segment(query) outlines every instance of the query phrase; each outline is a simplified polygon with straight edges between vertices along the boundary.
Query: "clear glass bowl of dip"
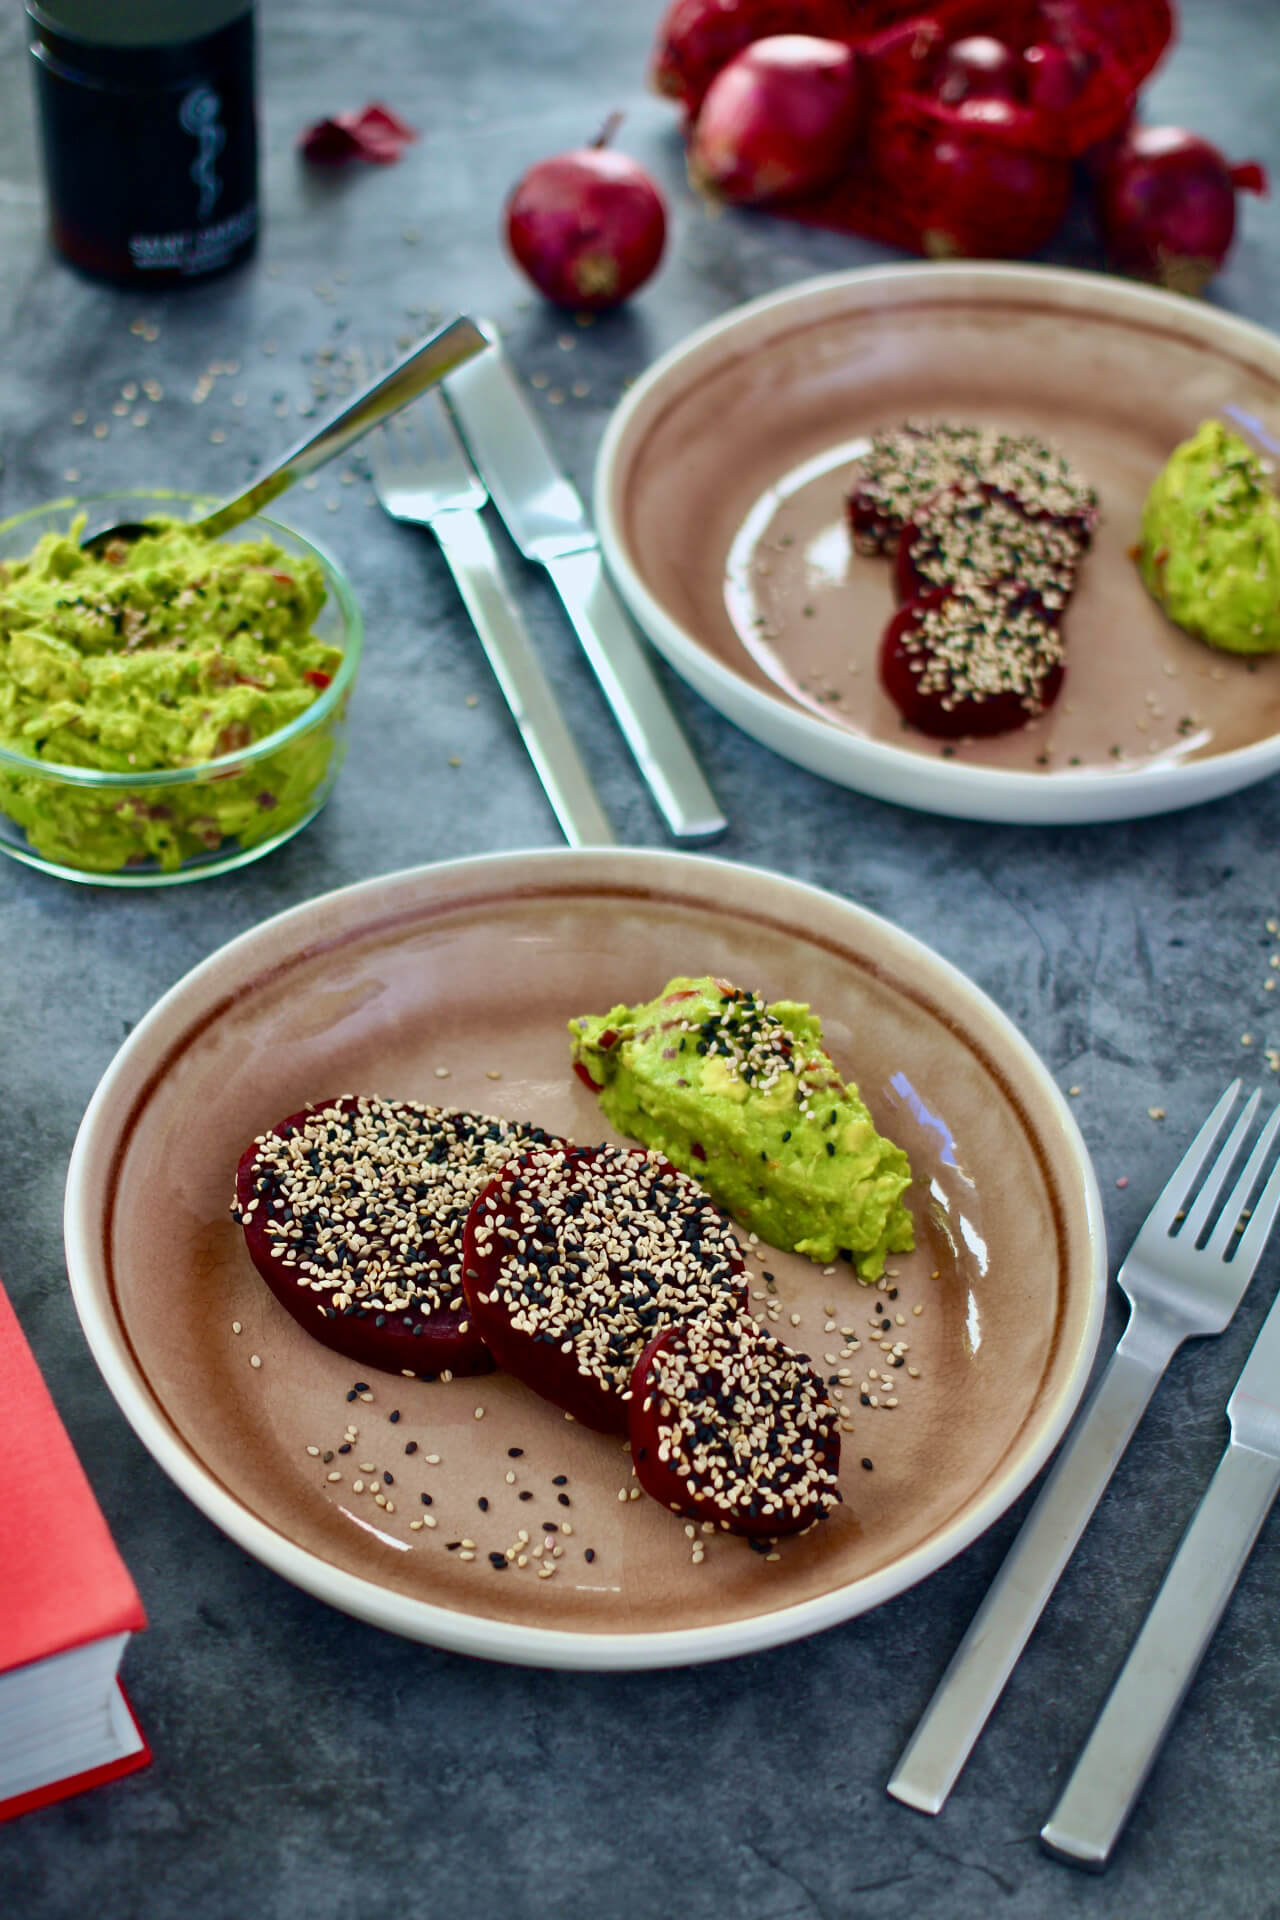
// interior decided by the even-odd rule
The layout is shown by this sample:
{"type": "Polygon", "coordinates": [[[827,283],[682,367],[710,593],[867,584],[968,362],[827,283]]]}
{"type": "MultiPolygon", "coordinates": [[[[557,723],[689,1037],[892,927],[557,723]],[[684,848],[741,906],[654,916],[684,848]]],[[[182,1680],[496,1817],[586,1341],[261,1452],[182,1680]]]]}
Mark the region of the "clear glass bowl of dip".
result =
{"type": "MultiPolygon", "coordinates": [[[[155,771],[120,772],[60,763],[16,750],[5,724],[3,678],[0,682],[0,851],[45,872],[73,880],[117,887],[146,887],[181,883],[233,870],[279,847],[315,817],[334,786],[345,751],[347,706],[362,651],[363,625],[350,585],[333,559],[310,540],[273,520],[258,515],[225,536],[227,543],[269,539],[287,555],[309,558],[321,568],[326,597],[309,631],[342,655],[331,678],[307,707],[283,726],[232,752],[155,771]]],[[[194,518],[215,503],[182,493],[121,491],[52,502],[0,522],[0,564],[27,558],[44,534],[66,534],[78,515],[86,515],[85,536],[121,522],[194,518]]]]}

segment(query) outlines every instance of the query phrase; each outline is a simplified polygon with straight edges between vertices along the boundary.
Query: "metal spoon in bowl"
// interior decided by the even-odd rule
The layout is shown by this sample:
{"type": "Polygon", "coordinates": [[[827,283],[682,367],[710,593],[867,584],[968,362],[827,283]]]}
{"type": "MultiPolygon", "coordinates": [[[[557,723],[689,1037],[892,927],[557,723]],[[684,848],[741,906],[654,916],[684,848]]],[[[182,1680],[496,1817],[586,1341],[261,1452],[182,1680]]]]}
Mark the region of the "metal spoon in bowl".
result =
{"type": "MultiPolygon", "coordinates": [[[[194,532],[216,538],[251,517],[298,480],[331,459],[490,344],[469,317],[462,316],[448,324],[369,384],[346,408],[290,452],[242,493],[191,525],[194,532]]],[[[81,546],[99,558],[112,543],[129,543],[154,530],[147,522],[123,522],[86,537],[81,546]]]]}

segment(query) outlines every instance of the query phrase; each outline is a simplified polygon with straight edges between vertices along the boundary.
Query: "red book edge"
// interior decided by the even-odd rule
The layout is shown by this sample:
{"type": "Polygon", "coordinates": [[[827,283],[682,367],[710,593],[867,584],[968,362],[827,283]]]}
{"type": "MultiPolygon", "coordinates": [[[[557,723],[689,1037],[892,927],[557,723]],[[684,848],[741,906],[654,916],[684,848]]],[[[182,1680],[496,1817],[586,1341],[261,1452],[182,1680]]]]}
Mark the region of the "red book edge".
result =
{"type": "Polygon", "coordinates": [[[116,1687],[142,1744],[137,1751],[96,1767],[49,1782],[42,1786],[0,1801],[0,1823],[139,1770],[149,1764],[153,1758],[152,1751],[122,1684],[117,1678],[116,1687]]]}
{"type": "Polygon", "coordinates": [[[0,1672],[53,1656],[111,1633],[142,1630],[147,1623],[141,1602],[88,1479],[72,1445],[8,1295],[0,1281],[0,1397],[6,1420],[4,1497],[0,1502],[0,1563],[6,1567],[6,1605],[0,1612],[0,1672]]]}

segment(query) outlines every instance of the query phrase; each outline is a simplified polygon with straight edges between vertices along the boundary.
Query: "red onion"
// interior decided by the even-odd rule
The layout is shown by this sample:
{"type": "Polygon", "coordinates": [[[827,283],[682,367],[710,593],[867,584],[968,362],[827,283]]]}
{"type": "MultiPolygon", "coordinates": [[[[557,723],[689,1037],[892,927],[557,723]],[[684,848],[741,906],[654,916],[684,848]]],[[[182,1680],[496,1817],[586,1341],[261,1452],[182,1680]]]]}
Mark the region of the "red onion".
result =
{"type": "Polygon", "coordinates": [[[525,174],[511,194],[506,207],[506,235],[512,254],[537,287],[553,302],[572,309],[599,310],[618,305],[646,281],[659,262],[665,242],[665,206],[653,179],[637,162],[606,148],[616,116],[593,147],[570,151],[538,163],[525,174]]]}
{"type": "Polygon", "coordinates": [[[956,105],[963,101],[992,99],[1017,102],[1023,98],[1024,74],[1020,56],[994,36],[978,34],[957,40],[945,49],[938,69],[937,95],[945,104],[956,105]]]}
{"type": "Polygon", "coordinates": [[[1060,114],[1068,110],[1081,92],[1087,78],[1082,59],[1062,47],[1048,43],[1037,43],[1026,48],[1022,56],[1026,85],[1026,99],[1031,106],[1049,113],[1060,114]]]}
{"type": "Polygon", "coordinates": [[[964,101],[955,111],[956,125],[934,137],[909,185],[911,206],[917,210],[922,249],[929,255],[945,257],[959,255],[1018,257],[1035,251],[1050,239],[1065,214],[1071,191],[1071,168],[1067,160],[1025,148],[1018,142],[1027,111],[998,100],[964,101]]]}
{"type": "Polygon", "coordinates": [[[856,58],[847,46],[832,40],[799,34],[772,36],[752,44],[730,62],[712,82],[692,130],[688,171],[695,186],[712,197],[738,203],[757,203],[820,189],[832,183],[849,164],[860,127],[860,88],[856,58]]]}
{"type": "Polygon", "coordinates": [[[650,80],[656,91],[681,102],[691,116],[696,115],[706,92],[717,73],[748,45],[763,38],[795,32],[838,39],[857,30],[855,0],[672,0],[660,24],[650,67],[650,80]]]}
{"type": "Polygon", "coordinates": [[[1108,255],[1119,269],[1184,293],[1197,294],[1227,257],[1235,231],[1235,200],[1238,190],[1265,194],[1267,183],[1263,169],[1254,161],[1233,166],[1207,141],[1182,129],[1170,127],[1134,127],[1117,150],[1098,183],[1096,201],[1098,223],[1108,255]]]}

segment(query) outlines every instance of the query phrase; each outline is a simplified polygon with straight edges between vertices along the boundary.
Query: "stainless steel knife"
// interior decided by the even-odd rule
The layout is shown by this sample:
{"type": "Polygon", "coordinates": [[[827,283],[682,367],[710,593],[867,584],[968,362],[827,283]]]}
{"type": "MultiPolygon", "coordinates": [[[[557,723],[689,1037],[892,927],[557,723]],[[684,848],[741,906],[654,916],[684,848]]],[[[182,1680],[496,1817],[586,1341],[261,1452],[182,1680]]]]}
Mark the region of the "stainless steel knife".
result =
{"type": "Polygon", "coordinates": [[[1067,1862],[1099,1872],[1105,1867],[1202,1659],[1280,1487],[1280,1297],[1271,1308],[1227,1404],[1231,1440],[1169,1568],[1166,1578],[1064,1791],[1039,1837],[1048,1851],[1067,1862]]]}
{"type": "Polygon", "coordinates": [[[525,557],[547,569],[630,749],[673,835],[684,840],[708,840],[723,831],[727,823],[670,707],[641,641],[607,579],[596,535],[577,490],[558,467],[504,355],[494,328],[479,324],[493,345],[450,376],[443,389],[472,457],[511,536],[525,557]]]}

